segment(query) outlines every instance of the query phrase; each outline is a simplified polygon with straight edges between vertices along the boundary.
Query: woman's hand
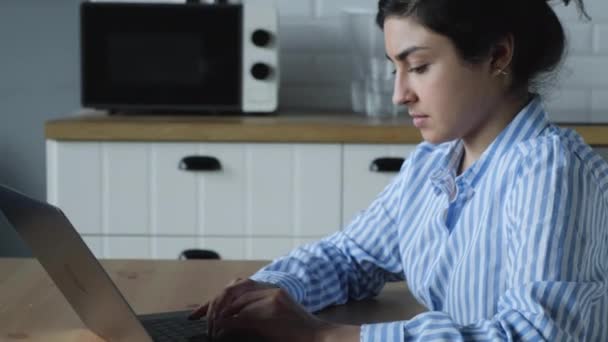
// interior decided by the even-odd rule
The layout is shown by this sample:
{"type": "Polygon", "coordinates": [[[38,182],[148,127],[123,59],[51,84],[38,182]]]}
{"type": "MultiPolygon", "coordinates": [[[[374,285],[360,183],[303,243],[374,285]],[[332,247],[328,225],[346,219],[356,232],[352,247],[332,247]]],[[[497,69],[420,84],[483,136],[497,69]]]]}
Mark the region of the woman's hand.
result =
{"type": "Polygon", "coordinates": [[[190,315],[190,319],[199,319],[202,317],[206,317],[208,322],[209,335],[213,336],[216,331],[215,326],[216,320],[223,315],[223,311],[237,298],[246,293],[250,292],[254,292],[266,289],[277,288],[277,286],[272,284],[257,282],[249,279],[243,280],[240,277],[230,282],[220,294],[210,301],[204,304],[196,310],[190,315]]]}
{"type": "Polygon", "coordinates": [[[221,294],[211,301],[197,309],[191,316],[192,320],[206,316],[209,324],[209,334],[213,337],[220,337],[227,334],[244,334],[261,336],[271,341],[288,341],[292,342],[303,341],[307,342],[322,341],[331,335],[336,337],[349,335],[354,337],[343,341],[359,341],[359,327],[338,326],[321,320],[309,313],[291,298],[287,292],[275,285],[256,282],[247,278],[247,280],[236,280],[225,288],[221,294]]]}

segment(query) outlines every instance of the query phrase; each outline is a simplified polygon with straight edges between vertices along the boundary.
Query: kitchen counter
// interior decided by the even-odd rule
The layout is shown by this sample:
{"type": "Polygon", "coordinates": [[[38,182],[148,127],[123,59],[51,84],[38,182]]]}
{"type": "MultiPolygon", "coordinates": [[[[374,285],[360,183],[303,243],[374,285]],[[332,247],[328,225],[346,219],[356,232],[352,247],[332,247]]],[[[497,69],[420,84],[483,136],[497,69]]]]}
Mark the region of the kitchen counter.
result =
{"type": "MultiPolygon", "coordinates": [[[[94,141],[196,141],[219,142],[284,142],[317,143],[368,143],[391,144],[415,144],[422,140],[420,133],[412,124],[410,118],[405,116],[382,118],[376,118],[348,113],[282,113],[270,115],[241,116],[233,115],[109,115],[104,112],[85,111],[71,117],[48,121],[45,126],[46,139],[57,140],[94,141]]],[[[561,126],[574,129],[582,135],[589,145],[608,145],[608,125],[575,125],[570,124],[561,126]]]]}
{"type": "MultiPolygon", "coordinates": [[[[385,167],[381,159],[407,157],[423,139],[408,117],[377,119],[345,113],[310,113],[263,116],[110,116],[94,113],[50,121],[46,124],[47,196],[50,202],[61,208],[76,222],[79,232],[100,258],[173,258],[187,248],[215,249],[224,259],[274,259],[300,245],[334,233],[348,224],[357,213],[367,207],[395,176],[400,166],[385,167]]],[[[608,126],[582,126],[574,126],[599,153],[608,158],[608,132],[608,126]]]]}

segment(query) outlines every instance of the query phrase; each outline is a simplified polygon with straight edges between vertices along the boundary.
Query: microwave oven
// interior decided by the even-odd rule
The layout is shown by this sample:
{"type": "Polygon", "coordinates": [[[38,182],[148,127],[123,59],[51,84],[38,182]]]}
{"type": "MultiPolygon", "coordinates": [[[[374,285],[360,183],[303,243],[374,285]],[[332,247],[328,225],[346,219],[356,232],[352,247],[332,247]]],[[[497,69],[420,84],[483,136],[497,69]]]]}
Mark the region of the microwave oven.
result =
{"type": "Polygon", "coordinates": [[[81,85],[81,102],[84,107],[107,110],[111,112],[164,111],[267,113],[275,111],[278,105],[279,67],[278,14],[273,0],[249,0],[244,3],[203,3],[191,2],[177,3],[107,2],[87,1],[80,4],[81,85]]]}

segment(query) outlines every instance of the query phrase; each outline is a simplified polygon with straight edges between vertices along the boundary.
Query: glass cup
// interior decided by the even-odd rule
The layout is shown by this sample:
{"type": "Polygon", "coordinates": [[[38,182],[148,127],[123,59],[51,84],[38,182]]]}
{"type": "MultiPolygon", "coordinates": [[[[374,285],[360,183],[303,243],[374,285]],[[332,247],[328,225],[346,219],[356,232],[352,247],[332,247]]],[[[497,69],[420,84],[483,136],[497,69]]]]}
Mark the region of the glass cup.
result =
{"type": "Polygon", "coordinates": [[[366,115],[375,117],[396,116],[403,112],[400,108],[392,103],[393,83],[391,79],[378,79],[368,78],[366,81],[366,100],[365,102],[366,106],[365,111],[366,115]]]}
{"type": "Polygon", "coordinates": [[[398,115],[404,111],[392,104],[393,83],[392,64],[386,59],[384,49],[384,37],[382,32],[375,22],[376,11],[371,9],[344,9],[343,14],[343,20],[342,25],[348,42],[347,51],[351,56],[351,80],[350,84],[351,98],[351,108],[354,112],[376,117],[398,115]]]}

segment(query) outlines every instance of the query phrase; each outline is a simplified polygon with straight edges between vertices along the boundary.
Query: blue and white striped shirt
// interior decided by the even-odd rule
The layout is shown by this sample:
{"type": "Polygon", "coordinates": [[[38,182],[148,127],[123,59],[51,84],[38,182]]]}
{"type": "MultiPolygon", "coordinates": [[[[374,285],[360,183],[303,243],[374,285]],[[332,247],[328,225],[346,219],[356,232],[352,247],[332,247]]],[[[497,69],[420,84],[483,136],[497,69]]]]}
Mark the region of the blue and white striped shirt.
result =
{"type": "Polygon", "coordinates": [[[368,209],[359,213],[345,229],[316,243],[304,246],[275,261],[254,275],[252,279],[274,283],[284,288],[300,303],[312,312],[351,299],[363,299],[378,294],[385,282],[406,280],[412,294],[430,310],[407,321],[362,325],[361,341],[509,340],[565,340],[608,341],[608,164],[573,131],[559,128],[549,122],[540,100],[537,96],[511,122],[470,168],[457,177],[456,172],[464,148],[461,140],[435,145],[422,142],[409,157],[398,175],[375,200],[368,209]]]}

